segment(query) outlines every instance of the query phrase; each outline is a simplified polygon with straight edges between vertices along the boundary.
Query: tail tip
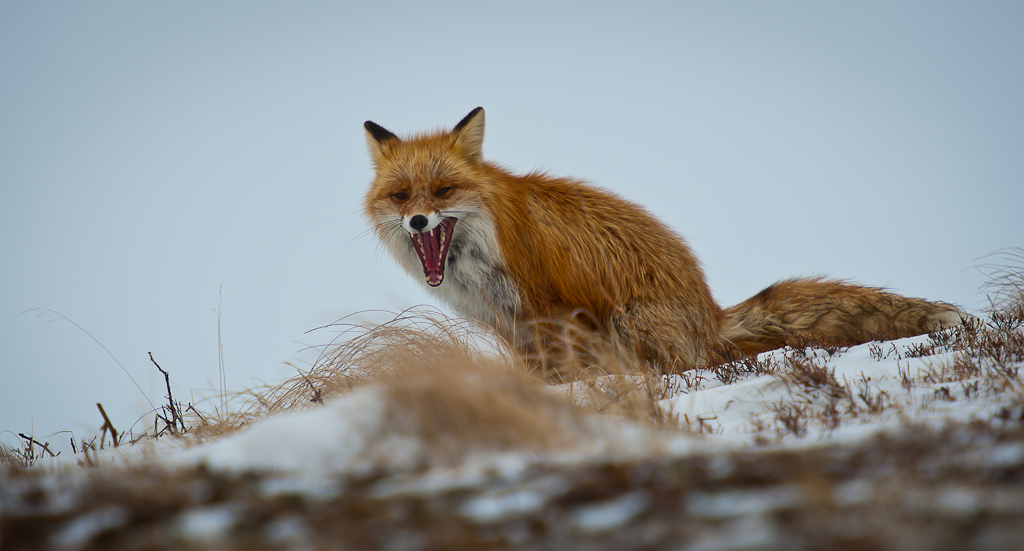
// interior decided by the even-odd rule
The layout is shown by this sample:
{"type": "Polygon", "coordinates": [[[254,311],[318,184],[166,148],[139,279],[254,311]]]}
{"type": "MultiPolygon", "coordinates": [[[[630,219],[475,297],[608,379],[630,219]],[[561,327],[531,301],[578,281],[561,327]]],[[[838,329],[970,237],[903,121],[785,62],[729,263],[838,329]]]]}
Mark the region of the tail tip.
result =
{"type": "Polygon", "coordinates": [[[930,325],[932,331],[936,331],[959,326],[965,321],[974,319],[974,317],[958,307],[948,304],[939,304],[941,309],[931,314],[926,318],[926,322],[930,325]]]}

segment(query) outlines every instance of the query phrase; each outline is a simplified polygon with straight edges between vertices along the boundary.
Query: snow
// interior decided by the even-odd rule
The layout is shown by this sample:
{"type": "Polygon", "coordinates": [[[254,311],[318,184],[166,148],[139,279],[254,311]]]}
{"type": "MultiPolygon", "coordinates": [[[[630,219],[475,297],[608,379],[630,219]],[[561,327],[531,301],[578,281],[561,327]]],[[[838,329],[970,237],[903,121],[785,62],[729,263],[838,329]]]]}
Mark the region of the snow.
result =
{"type": "MultiPolygon", "coordinates": [[[[310,403],[248,423],[244,428],[201,444],[187,438],[163,438],[89,453],[92,471],[109,465],[177,470],[185,486],[177,487],[181,508],[169,512],[161,533],[185,544],[216,547],[243,536],[255,518],[266,519],[254,529],[261,540],[285,547],[308,548],[322,528],[321,519],[285,507],[266,518],[245,500],[269,498],[269,502],[332,510],[338,503],[361,503],[379,517],[398,523],[381,541],[385,549],[429,548],[430,525],[403,525],[404,514],[433,514],[435,508],[472,533],[525,543],[539,534],[534,528],[543,525],[549,537],[633,542],[688,523],[688,539],[678,549],[737,550],[794,547],[794,535],[782,527],[786,518],[804,517],[824,503],[851,519],[828,533],[855,539],[873,534],[870,514],[881,503],[895,515],[962,522],[977,518],[1011,519],[1024,514],[1024,494],[987,483],[1024,466],[1024,443],[982,431],[948,434],[949,447],[934,455],[926,454],[912,469],[926,480],[895,489],[889,477],[894,466],[880,464],[874,476],[835,477],[817,484],[790,473],[790,477],[749,483],[752,465],[788,460],[788,454],[815,456],[815,447],[842,444],[823,451],[870,449],[893,439],[873,439],[879,432],[909,436],[907,428],[960,422],[994,425],[1017,418],[1022,403],[1019,378],[968,369],[955,376],[949,370],[959,354],[942,350],[925,357],[914,356],[934,343],[925,336],[840,350],[782,350],[762,355],[741,370],[702,371],[664,378],[666,397],[656,403],[679,427],[660,427],[630,420],[628,417],[577,407],[552,408],[544,421],[561,432],[545,447],[536,438],[477,446],[463,434],[421,436],[418,423],[409,421],[433,410],[414,400],[427,402],[456,394],[397,394],[390,380],[368,383],[320,403],[310,403]],[[207,475],[247,481],[245,492],[217,497],[207,475]],[[957,470],[991,473],[982,485],[975,478],[948,478],[950,462],[957,470]],[[686,488],[686,472],[700,472],[700,480],[686,488]],[[675,488],[671,495],[660,490],[661,478],[675,488]],[[430,504],[430,513],[419,511],[419,504],[430,504]],[[680,516],[662,519],[667,509],[680,516]]],[[[124,532],[135,526],[133,511],[124,502],[89,503],[89,471],[71,463],[80,458],[66,456],[39,462],[39,477],[13,479],[0,486],[0,513],[60,517],[48,540],[54,549],[78,550],[113,532],[124,532]]],[[[538,403],[562,393],[568,401],[584,399],[569,386],[543,387],[542,395],[519,389],[538,403]]],[[[994,522],[984,537],[999,541],[1017,536],[994,522]]],[[[491,379],[470,371],[476,383],[491,379]]]]}
{"type": "Polygon", "coordinates": [[[590,532],[604,532],[614,530],[629,523],[632,519],[649,507],[649,497],[643,492],[633,492],[611,500],[582,507],[574,511],[570,523],[579,530],[590,532]]]}
{"type": "Polygon", "coordinates": [[[284,515],[273,520],[264,528],[265,540],[268,544],[275,545],[287,545],[291,548],[298,548],[304,542],[308,541],[310,534],[310,529],[307,522],[301,517],[297,515],[284,515]]]}
{"type": "MultiPolygon", "coordinates": [[[[834,356],[822,350],[807,349],[804,353],[808,361],[826,364],[840,385],[849,389],[854,403],[861,410],[844,417],[839,427],[830,430],[808,425],[808,434],[797,442],[790,438],[787,443],[807,445],[822,441],[857,441],[882,431],[900,428],[907,421],[940,423],[952,420],[990,419],[1006,402],[999,395],[980,396],[984,378],[978,377],[955,382],[929,383],[927,375],[936,365],[953,360],[953,353],[949,352],[918,358],[908,356],[910,351],[928,341],[928,335],[923,335],[880,344],[883,350],[881,358],[872,357],[871,344],[853,347],[834,356]],[[869,400],[882,399],[887,406],[877,413],[867,413],[868,406],[861,394],[869,400]]],[[[777,375],[761,375],[730,384],[723,384],[711,373],[702,373],[702,384],[685,388],[680,395],[661,401],[662,408],[705,426],[715,440],[743,445],[752,444],[756,420],[771,425],[779,406],[807,406],[812,411],[820,411],[829,403],[828,388],[803,388],[777,375]]],[[[761,361],[775,361],[785,366],[785,351],[775,351],[760,355],[761,361]]],[[[1006,451],[1010,462],[1015,460],[1015,451],[1006,451]]]]}
{"type": "Polygon", "coordinates": [[[473,498],[462,507],[461,514],[466,517],[479,523],[485,523],[498,521],[532,512],[543,506],[549,496],[558,492],[551,489],[561,489],[557,484],[552,488],[544,489],[535,487],[521,490],[502,495],[482,495],[473,498]]]}
{"type": "Polygon", "coordinates": [[[796,507],[803,504],[805,497],[803,492],[799,488],[791,486],[780,486],[766,489],[748,490],[738,490],[708,494],[696,493],[690,496],[687,503],[689,512],[694,515],[707,518],[721,519],[763,514],[776,510],[796,507]]]}
{"type": "Polygon", "coordinates": [[[55,548],[68,551],[72,551],[83,548],[98,534],[106,530],[122,526],[130,519],[129,513],[123,508],[119,506],[107,506],[75,517],[65,523],[62,529],[52,536],[51,542],[55,548]]]}
{"type": "Polygon", "coordinates": [[[989,449],[985,453],[975,457],[969,458],[968,464],[972,464],[981,467],[1010,469],[1018,466],[1024,463],[1024,446],[1017,444],[1005,444],[1001,445],[997,445],[989,449]]]}
{"type": "MultiPolygon", "coordinates": [[[[735,467],[729,455],[713,452],[761,445],[780,448],[814,446],[827,442],[858,442],[880,432],[901,430],[908,422],[937,424],[948,421],[990,420],[1015,393],[1001,394],[987,387],[983,377],[945,384],[933,382],[937,366],[952,359],[951,352],[915,359],[909,352],[927,341],[926,335],[878,345],[861,345],[835,354],[820,350],[778,351],[762,355],[759,361],[785,364],[787,356],[828,368],[835,384],[801,384],[781,368],[776,374],[741,377],[727,384],[708,371],[668,381],[676,393],[658,405],[689,425],[691,432],[658,429],[612,415],[586,414],[575,444],[564,448],[543,450],[532,448],[470,451],[455,460],[439,461],[430,454],[430,446],[401,423],[390,423],[386,392],[374,385],[363,386],[319,405],[269,416],[237,432],[194,446],[169,438],[95,453],[96,462],[129,465],[152,461],[171,467],[205,466],[216,471],[264,473],[260,488],[264,496],[299,495],[315,500],[331,500],[345,491],[345,475],[387,474],[372,484],[369,494],[377,499],[403,495],[425,497],[466,490],[468,497],[457,507],[462,518],[485,525],[538,513],[567,488],[560,470],[548,477],[525,476],[530,469],[542,465],[561,467],[644,458],[679,458],[701,453],[708,457],[708,475],[711,480],[728,478],[735,467]],[[801,409],[807,417],[796,431],[779,421],[783,412],[801,409]],[[841,410],[838,423],[831,427],[818,416],[832,407],[841,410]]],[[[764,489],[690,494],[684,504],[694,517],[748,522],[777,510],[799,507],[808,499],[798,488],[784,485],[764,489]]],[[[579,531],[598,534],[626,524],[650,507],[650,497],[641,491],[571,507],[567,523],[579,531]]],[[[980,503],[977,491],[970,488],[944,488],[933,495],[905,496],[908,506],[927,507],[951,516],[968,516],[983,507],[1019,511],[1024,505],[1019,496],[1008,495],[998,503],[980,503]]],[[[235,511],[226,507],[186,510],[176,522],[183,538],[212,542],[235,526],[235,511]]],[[[59,547],[70,549],[124,520],[115,507],[78,516],[54,537],[59,547]]],[[[753,524],[742,534],[726,532],[694,542],[694,549],[740,548],[774,542],[777,534],[753,524]]],[[[964,466],[1014,468],[1024,463],[1024,444],[994,443],[984,454],[964,455],[964,466]]],[[[74,478],[58,484],[55,476],[40,479],[51,507],[71,509],[76,491],[74,478]]],[[[833,488],[836,504],[853,505],[872,498],[877,489],[859,479],[833,488]]],[[[268,536],[283,542],[305,531],[299,518],[274,523],[268,536]]],[[[210,490],[198,487],[193,490],[198,495],[210,490]]]]}
{"type": "Polygon", "coordinates": [[[849,482],[839,485],[833,489],[832,496],[833,503],[840,507],[846,507],[862,503],[870,499],[874,492],[874,488],[872,483],[866,480],[854,480],[849,482]]]}
{"type": "Polygon", "coordinates": [[[201,507],[189,509],[182,513],[177,520],[178,530],[185,539],[202,542],[214,542],[224,537],[236,523],[237,515],[232,505],[219,505],[221,506],[201,507]]]}
{"type": "MultiPolygon", "coordinates": [[[[588,419],[590,435],[572,448],[541,453],[535,450],[471,454],[459,464],[428,470],[404,480],[400,475],[424,464],[425,446],[414,435],[384,426],[385,402],[380,390],[373,386],[358,388],[319,407],[270,416],[241,431],[200,445],[188,447],[165,441],[104,452],[108,461],[130,463],[146,456],[177,466],[202,465],[219,470],[301,474],[300,478],[269,479],[264,491],[330,496],[341,490],[323,482],[325,477],[344,473],[364,473],[380,470],[397,474],[379,485],[377,495],[442,492],[455,487],[478,487],[496,479],[513,480],[517,473],[534,463],[567,463],[629,457],[684,456],[697,452],[748,446],[768,428],[780,433],[777,446],[806,446],[828,441],[858,441],[882,431],[897,430],[909,420],[929,422],[991,418],[1001,406],[1000,395],[984,396],[977,378],[954,383],[927,383],[926,376],[938,363],[952,359],[950,353],[919,358],[907,357],[908,350],[927,342],[927,335],[882,344],[883,352],[872,357],[871,345],[858,346],[834,355],[813,348],[804,351],[808,361],[826,364],[849,394],[844,405],[847,409],[838,427],[828,428],[809,420],[804,435],[787,434],[776,425],[780,408],[797,406],[820,412],[834,399],[835,389],[800,386],[780,375],[750,376],[726,385],[709,371],[674,382],[679,393],[658,404],[703,434],[662,432],[612,416],[593,415],[588,419]],[[886,407],[870,413],[865,401],[881,396],[886,407]]],[[[524,489],[484,497],[463,509],[468,517],[483,519],[536,506],[544,501],[544,493],[524,489]]],[[[976,460],[1010,467],[1024,462],[1024,448],[1010,443],[976,460]]],[[[761,361],[785,362],[784,351],[762,354],[761,361]]]]}
{"type": "Polygon", "coordinates": [[[330,402],[325,407],[271,416],[258,422],[251,428],[196,447],[182,450],[170,455],[169,461],[187,464],[204,464],[215,469],[294,472],[301,471],[313,477],[341,470],[368,468],[381,463],[398,466],[407,464],[416,448],[416,443],[398,438],[376,438],[380,432],[385,404],[371,387],[357,390],[341,399],[330,402]]]}

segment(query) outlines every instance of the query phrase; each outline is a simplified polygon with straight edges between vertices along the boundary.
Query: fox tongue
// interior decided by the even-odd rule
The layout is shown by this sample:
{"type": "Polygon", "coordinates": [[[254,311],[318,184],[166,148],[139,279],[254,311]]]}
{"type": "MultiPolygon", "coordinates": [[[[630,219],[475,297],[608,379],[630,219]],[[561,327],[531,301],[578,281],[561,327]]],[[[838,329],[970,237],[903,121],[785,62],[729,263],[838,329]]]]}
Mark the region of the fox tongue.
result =
{"type": "Polygon", "coordinates": [[[425,234],[420,234],[422,238],[422,250],[421,261],[426,272],[431,272],[438,271],[441,265],[441,251],[440,234],[439,230],[442,225],[438,225],[433,231],[425,234]]]}

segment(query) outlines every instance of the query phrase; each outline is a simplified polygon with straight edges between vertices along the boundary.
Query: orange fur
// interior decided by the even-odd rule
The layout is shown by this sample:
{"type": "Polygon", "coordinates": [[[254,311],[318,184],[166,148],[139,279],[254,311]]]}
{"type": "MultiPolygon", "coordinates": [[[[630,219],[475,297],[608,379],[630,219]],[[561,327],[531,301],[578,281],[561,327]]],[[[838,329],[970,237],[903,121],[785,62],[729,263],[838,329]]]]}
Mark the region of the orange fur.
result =
{"type": "Polygon", "coordinates": [[[683,239],[638,206],[581,181],[538,174],[516,175],[482,158],[484,112],[478,107],[453,129],[401,139],[372,122],[366,122],[367,139],[377,174],[365,199],[365,211],[380,238],[408,272],[415,276],[422,270],[427,288],[457,309],[480,320],[516,342],[523,354],[541,356],[554,347],[567,325],[598,340],[629,351],[667,371],[700,367],[780,347],[797,336],[846,346],[882,337],[894,338],[918,334],[957,322],[961,311],[950,305],[901,297],[873,288],[815,279],[789,280],[773,285],[751,299],[724,310],[715,303],[698,262],[683,239]]]}

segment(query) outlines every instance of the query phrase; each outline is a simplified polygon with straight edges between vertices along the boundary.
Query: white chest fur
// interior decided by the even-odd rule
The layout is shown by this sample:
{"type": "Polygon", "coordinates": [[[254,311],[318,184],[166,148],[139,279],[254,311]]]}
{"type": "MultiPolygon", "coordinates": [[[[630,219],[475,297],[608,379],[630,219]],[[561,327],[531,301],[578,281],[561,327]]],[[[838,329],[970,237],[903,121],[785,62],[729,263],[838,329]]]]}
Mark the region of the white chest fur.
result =
{"type": "Polygon", "coordinates": [[[459,219],[454,228],[452,239],[448,252],[443,282],[437,287],[428,286],[424,278],[422,264],[417,255],[408,233],[404,230],[389,232],[385,244],[404,269],[430,292],[461,314],[481,321],[493,327],[506,326],[519,312],[521,303],[518,290],[505,269],[503,259],[496,239],[494,225],[489,217],[477,210],[456,212],[444,212],[441,216],[454,216],[459,219]]]}

